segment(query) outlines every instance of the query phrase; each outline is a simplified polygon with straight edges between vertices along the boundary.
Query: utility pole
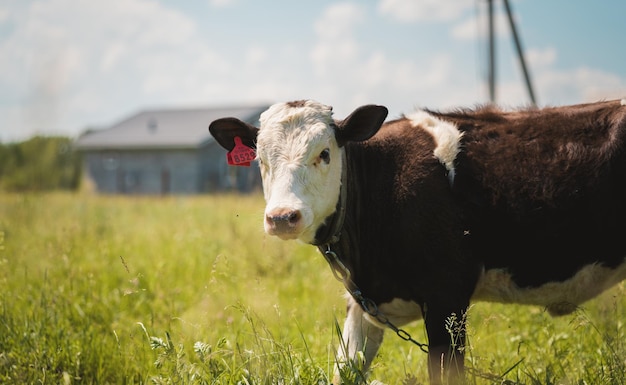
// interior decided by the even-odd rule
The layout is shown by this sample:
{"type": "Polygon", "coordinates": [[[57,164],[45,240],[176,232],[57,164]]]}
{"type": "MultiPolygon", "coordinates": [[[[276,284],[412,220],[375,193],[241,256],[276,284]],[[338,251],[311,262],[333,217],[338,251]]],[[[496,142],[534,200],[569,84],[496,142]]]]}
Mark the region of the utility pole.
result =
{"type": "Polygon", "coordinates": [[[495,38],[494,25],[493,4],[493,0],[487,0],[488,8],[488,30],[489,34],[488,49],[488,69],[489,91],[489,96],[491,104],[495,104],[496,100],[496,89],[495,85],[496,81],[495,69],[495,38]]]}
{"type": "MultiPolygon", "coordinates": [[[[493,0],[487,0],[488,6],[489,47],[488,53],[489,57],[489,95],[491,104],[496,102],[496,78],[495,55],[495,28],[494,23],[493,0]]],[[[515,46],[524,77],[527,90],[532,105],[536,105],[536,100],[529,74],[524,57],[522,46],[516,29],[510,5],[508,0],[503,0],[515,46]]]]}

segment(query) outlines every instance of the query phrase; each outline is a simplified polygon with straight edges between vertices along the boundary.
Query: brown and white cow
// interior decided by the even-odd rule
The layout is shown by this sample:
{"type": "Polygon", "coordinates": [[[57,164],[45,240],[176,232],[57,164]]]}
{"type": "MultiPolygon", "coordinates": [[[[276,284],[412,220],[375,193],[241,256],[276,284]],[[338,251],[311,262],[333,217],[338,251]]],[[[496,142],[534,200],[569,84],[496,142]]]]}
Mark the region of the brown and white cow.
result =
{"type": "Polygon", "coordinates": [[[260,129],[230,117],[213,121],[208,129],[225,149],[232,151],[236,141],[255,149],[261,170],[266,205],[264,223],[266,233],[285,239],[296,239],[331,250],[351,274],[345,285],[360,302],[350,298],[343,336],[347,351],[339,350],[345,360],[363,350],[368,368],[382,340],[384,325],[370,315],[372,303],[397,327],[423,317],[427,333],[431,383],[462,382],[463,368],[464,315],[471,301],[479,300],[544,306],[551,315],[562,315],[626,278],[626,100],[609,101],[551,108],[504,111],[489,107],[445,113],[421,110],[384,124],[388,109],[372,104],[360,107],[343,120],[334,120],[331,107],[310,100],[275,104],[260,116],[260,129]],[[449,321],[453,315],[460,324],[457,336],[451,336],[449,321]],[[458,338],[461,343],[451,343],[451,338],[458,338]]]}

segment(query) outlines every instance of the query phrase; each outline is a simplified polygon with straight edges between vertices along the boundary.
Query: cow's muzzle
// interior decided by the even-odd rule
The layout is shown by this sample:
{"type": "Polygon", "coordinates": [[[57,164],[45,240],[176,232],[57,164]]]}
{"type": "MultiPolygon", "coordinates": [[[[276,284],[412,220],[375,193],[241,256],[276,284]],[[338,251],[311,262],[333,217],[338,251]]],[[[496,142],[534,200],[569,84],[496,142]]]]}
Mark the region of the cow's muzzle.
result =
{"type": "Polygon", "coordinates": [[[281,209],[277,209],[265,214],[265,229],[268,234],[277,236],[283,239],[294,239],[299,235],[302,219],[302,215],[299,210],[281,209]]]}

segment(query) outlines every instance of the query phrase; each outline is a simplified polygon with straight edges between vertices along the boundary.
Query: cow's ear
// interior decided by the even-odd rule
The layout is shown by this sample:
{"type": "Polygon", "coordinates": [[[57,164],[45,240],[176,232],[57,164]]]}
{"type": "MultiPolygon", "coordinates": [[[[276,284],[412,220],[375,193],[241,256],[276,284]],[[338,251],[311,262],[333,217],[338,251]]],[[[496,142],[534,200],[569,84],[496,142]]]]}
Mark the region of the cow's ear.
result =
{"type": "Polygon", "coordinates": [[[251,148],[256,148],[256,139],[258,131],[258,128],[252,125],[232,117],[218,119],[212,122],[209,127],[209,130],[211,134],[222,147],[229,151],[232,151],[235,145],[235,137],[240,137],[243,144],[251,148]]]}
{"type": "Polygon", "coordinates": [[[368,139],[374,135],[380,128],[387,116],[388,112],[387,107],[376,105],[366,105],[358,108],[343,120],[336,123],[336,138],[339,145],[341,146],[350,141],[363,141],[368,139]]]}

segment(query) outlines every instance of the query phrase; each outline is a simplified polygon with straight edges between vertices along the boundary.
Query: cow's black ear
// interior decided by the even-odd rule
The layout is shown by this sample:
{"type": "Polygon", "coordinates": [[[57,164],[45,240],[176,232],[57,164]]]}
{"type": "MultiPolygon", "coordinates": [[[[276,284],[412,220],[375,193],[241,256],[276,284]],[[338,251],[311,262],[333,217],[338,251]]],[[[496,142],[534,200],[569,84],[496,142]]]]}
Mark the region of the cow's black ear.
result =
{"type": "Polygon", "coordinates": [[[388,111],[386,107],[377,105],[366,105],[358,108],[343,120],[337,123],[336,138],[339,145],[341,146],[350,141],[363,141],[368,139],[374,135],[379,129],[387,117],[388,111]]]}
{"type": "Polygon", "coordinates": [[[231,152],[235,145],[234,137],[240,137],[243,144],[251,148],[256,148],[256,139],[258,131],[258,128],[252,125],[232,117],[218,119],[212,122],[209,127],[209,130],[211,134],[222,147],[231,152]]]}

